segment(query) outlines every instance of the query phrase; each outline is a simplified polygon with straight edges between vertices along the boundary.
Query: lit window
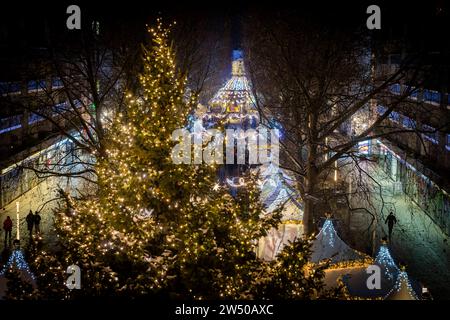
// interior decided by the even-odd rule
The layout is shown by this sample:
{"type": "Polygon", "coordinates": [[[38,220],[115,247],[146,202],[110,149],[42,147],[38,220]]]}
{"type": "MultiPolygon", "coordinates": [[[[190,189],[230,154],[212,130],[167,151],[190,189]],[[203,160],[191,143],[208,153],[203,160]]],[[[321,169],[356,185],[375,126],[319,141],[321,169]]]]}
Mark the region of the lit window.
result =
{"type": "Polygon", "coordinates": [[[387,108],[384,107],[380,105],[378,105],[377,110],[378,114],[381,115],[385,113],[387,109],[387,108]]]}
{"type": "Polygon", "coordinates": [[[32,81],[28,81],[28,86],[27,84],[28,90],[29,91],[36,91],[44,89],[46,85],[45,80],[30,80],[32,81]]]}
{"type": "Polygon", "coordinates": [[[396,94],[400,94],[401,89],[401,85],[399,84],[394,84],[390,86],[390,88],[391,92],[396,94]]]}
{"type": "Polygon", "coordinates": [[[403,121],[402,123],[403,127],[410,129],[412,129],[416,128],[416,122],[412,119],[408,117],[404,116],[403,117],[403,121]]]}
{"type": "Polygon", "coordinates": [[[6,95],[10,94],[19,93],[21,92],[21,86],[19,82],[0,82],[0,95],[6,95]]]}
{"type": "Polygon", "coordinates": [[[423,133],[423,137],[428,140],[435,144],[438,144],[439,140],[438,135],[438,133],[436,129],[432,127],[427,125],[423,125],[423,130],[427,132],[425,132],[423,133]]]}
{"type": "Polygon", "coordinates": [[[398,112],[392,111],[389,115],[389,119],[394,122],[400,122],[400,114],[398,112]]]}
{"type": "Polygon", "coordinates": [[[52,79],[52,88],[59,88],[63,86],[62,80],[58,77],[56,77],[52,79]]]}
{"type": "Polygon", "coordinates": [[[427,101],[439,104],[441,100],[441,94],[438,92],[430,90],[424,90],[424,92],[423,96],[425,101],[427,101]]]}

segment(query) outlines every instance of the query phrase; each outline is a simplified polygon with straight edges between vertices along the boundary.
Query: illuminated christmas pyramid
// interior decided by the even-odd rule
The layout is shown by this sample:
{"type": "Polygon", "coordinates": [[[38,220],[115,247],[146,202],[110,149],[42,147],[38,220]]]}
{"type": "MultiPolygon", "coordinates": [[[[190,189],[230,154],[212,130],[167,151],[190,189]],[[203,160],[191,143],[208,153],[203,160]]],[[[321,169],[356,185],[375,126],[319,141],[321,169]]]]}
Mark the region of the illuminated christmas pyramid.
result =
{"type": "Polygon", "coordinates": [[[245,120],[253,121],[255,125],[259,122],[259,117],[255,105],[255,101],[250,84],[246,76],[242,51],[234,49],[233,54],[231,78],[223,85],[209,102],[210,111],[204,116],[208,117],[227,118],[228,121],[232,123],[241,123],[245,120]]]}

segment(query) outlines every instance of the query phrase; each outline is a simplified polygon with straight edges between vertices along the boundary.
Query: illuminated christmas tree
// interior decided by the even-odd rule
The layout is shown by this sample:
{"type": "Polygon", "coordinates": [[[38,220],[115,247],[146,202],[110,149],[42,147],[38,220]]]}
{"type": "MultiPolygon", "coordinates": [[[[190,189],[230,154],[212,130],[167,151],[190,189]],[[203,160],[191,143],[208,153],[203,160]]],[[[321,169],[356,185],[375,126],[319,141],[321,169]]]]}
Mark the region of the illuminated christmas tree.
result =
{"type": "Polygon", "coordinates": [[[142,89],[141,98],[129,97],[129,106],[125,112],[117,114],[103,142],[107,156],[97,159],[98,191],[94,197],[81,201],[70,200],[67,212],[58,216],[56,227],[66,254],[66,265],[77,264],[81,269],[82,286],[87,294],[122,294],[126,295],[157,294],[174,297],[213,298],[237,298],[245,296],[260,265],[255,256],[257,241],[271,227],[277,224],[277,214],[263,216],[256,180],[250,178],[246,188],[234,198],[229,195],[226,188],[215,187],[217,167],[210,165],[175,164],[171,157],[172,149],[177,142],[172,140],[172,131],[186,126],[190,114],[197,102],[196,97],[188,94],[185,89],[185,80],[175,66],[173,53],[169,43],[169,31],[159,23],[156,28],[149,30],[152,40],[151,46],[144,49],[144,71],[140,78],[142,89]]]}

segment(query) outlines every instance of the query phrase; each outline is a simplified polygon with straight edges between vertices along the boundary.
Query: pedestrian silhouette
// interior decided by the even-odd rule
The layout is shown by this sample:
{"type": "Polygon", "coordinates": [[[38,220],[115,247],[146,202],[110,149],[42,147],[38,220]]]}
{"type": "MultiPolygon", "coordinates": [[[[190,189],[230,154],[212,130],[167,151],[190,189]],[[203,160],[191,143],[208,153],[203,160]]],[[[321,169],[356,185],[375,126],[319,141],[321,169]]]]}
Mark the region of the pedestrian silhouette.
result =
{"type": "Polygon", "coordinates": [[[34,224],[34,216],[31,210],[30,210],[28,215],[26,217],[27,226],[29,233],[30,240],[32,237],[32,232],[34,224]]]}
{"type": "Polygon", "coordinates": [[[10,217],[11,216],[6,216],[8,217],[4,220],[3,227],[4,231],[5,229],[5,247],[8,241],[10,245],[11,243],[11,238],[13,223],[10,217]],[[8,237],[9,238],[9,242],[8,239],[8,237]]]}
{"type": "Polygon", "coordinates": [[[41,217],[38,212],[39,211],[35,211],[34,220],[34,224],[35,230],[38,235],[40,235],[40,225],[41,217]]]}
{"type": "Polygon", "coordinates": [[[385,221],[386,224],[388,224],[389,236],[389,241],[391,241],[391,238],[394,225],[397,223],[397,220],[395,216],[392,211],[391,211],[385,221]]]}

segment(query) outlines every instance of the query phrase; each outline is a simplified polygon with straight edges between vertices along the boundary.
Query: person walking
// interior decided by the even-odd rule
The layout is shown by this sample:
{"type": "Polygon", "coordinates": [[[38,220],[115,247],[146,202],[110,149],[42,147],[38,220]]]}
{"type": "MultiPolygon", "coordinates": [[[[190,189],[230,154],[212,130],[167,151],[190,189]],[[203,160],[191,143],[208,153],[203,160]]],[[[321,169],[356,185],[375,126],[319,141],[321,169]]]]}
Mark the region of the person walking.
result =
{"type": "Polygon", "coordinates": [[[35,211],[34,220],[34,225],[36,233],[36,234],[40,235],[40,225],[41,217],[38,212],[39,211],[35,211]]]}
{"type": "Polygon", "coordinates": [[[385,221],[385,224],[388,224],[389,236],[389,241],[391,241],[391,238],[394,225],[397,223],[397,220],[395,216],[392,211],[391,211],[385,221]]]}
{"type": "Polygon", "coordinates": [[[34,216],[31,210],[30,210],[28,215],[26,217],[27,226],[29,233],[30,240],[32,237],[32,232],[34,224],[34,216]]]}
{"type": "Polygon", "coordinates": [[[7,216],[3,223],[3,228],[5,231],[5,246],[6,246],[8,238],[9,238],[9,244],[11,244],[11,238],[13,223],[10,217],[11,216],[7,216]]]}

